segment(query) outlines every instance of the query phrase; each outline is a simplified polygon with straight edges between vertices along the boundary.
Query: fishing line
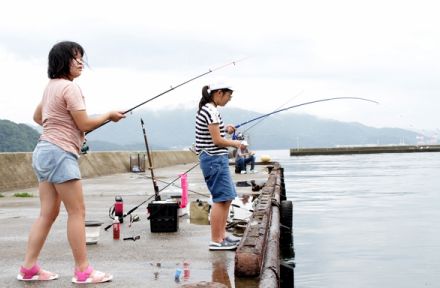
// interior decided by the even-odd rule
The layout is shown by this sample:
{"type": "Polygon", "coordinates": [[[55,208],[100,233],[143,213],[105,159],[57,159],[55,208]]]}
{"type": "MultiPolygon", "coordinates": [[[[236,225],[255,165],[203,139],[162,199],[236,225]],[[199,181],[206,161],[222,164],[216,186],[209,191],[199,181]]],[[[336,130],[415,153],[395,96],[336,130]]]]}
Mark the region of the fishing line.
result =
{"type": "Polygon", "coordinates": [[[294,108],[311,104],[328,101],[335,100],[348,99],[366,101],[374,103],[379,104],[379,102],[372,100],[364,98],[358,97],[336,97],[332,98],[329,98],[321,99],[313,101],[306,102],[290,106],[286,108],[280,109],[278,109],[274,111],[257,117],[239,124],[234,127],[238,128],[252,122],[269,116],[274,114],[294,108]]]}

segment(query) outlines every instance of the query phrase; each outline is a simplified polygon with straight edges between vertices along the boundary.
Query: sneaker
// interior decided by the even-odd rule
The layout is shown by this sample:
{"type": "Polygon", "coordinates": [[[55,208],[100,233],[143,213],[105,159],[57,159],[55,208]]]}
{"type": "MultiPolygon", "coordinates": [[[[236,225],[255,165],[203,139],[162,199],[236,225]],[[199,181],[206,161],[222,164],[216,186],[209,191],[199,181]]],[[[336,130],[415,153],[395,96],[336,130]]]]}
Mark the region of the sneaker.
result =
{"type": "Polygon", "coordinates": [[[225,240],[224,240],[220,243],[219,243],[211,241],[209,245],[209,250],[234,250],[237,248],[237,244],[236,243],[232,243],[225,240]]]}
{"type": "Polygon", "coordinates": [[[242,169],[241,174],[246,174],[247,173],[244,169],[243,171],[242,169]]]}
{"type": "Polygon", "coordinates": [[[226,236],[224,240],[225,241],[229,242],[230,243],[238,245],[240,243],[241,239],[241,238],[230,236],[226,236]]]}

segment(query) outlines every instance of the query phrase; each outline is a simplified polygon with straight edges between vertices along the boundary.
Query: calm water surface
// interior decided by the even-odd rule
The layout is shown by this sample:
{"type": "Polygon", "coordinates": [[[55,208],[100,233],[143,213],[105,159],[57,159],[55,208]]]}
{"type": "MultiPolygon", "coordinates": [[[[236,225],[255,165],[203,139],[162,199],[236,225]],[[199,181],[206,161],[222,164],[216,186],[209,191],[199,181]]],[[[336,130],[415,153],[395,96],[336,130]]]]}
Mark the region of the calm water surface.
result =
{"type": "Polygon", "coordinates": [[[412,287],[440,287],[440,153],[412,153],[290,157],[287,150],[263,151],[284,166],[287,196],[295,204],[293,213],[295,260],[295,287],[412,287]]]}

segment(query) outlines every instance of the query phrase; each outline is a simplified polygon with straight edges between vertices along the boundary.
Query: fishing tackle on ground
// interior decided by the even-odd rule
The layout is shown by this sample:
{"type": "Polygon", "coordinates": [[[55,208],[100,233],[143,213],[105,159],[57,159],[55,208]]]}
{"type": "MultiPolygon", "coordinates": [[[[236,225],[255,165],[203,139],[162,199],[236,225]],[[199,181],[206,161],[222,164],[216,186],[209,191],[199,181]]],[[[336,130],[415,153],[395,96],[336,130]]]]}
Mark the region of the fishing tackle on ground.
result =
{"type": "MultiPolygon", "coordinates": [[[[141,206],[150,200],[155,196],[155,195],[156,194],[152,195],[142,202],[130,210],[125,214],[122,216],[124,217],[128,216],[136,210],[141,206]]],[[[176,181],[180,179],[180,176],[179,176],[170,182],[165,186],[158,191],[158,193],[159,193],[167,188],[171,185],[173,185],[176,181]]],[[[198,162],[189,169],[182,173],[186,174],[192,170],[199,165],[199,162],[198,162]]],[[[105,232],[106,231],[113,225],[111,224],[104,228],[105,232]]]]}
{"type": "Polygon", "coordinates": [[[113,228],[113,239],[115,240],[119,240],[120,238],[120,223],[117,217],[115,217],[112,224],[113,228]]]}
{"type": "Polygon", "coordinates": [[[112,219],[118,218],[119,222],[122,223],[123,223],[123,201],[121,196],[115,196],[115,203],[109,209],[109,217],[112,219]],[[113,216],[114,214],[114,218],[113,216]]]}
{"type": "Polygon", "coordinates": [[[121,196],[116,196],[115,199],[115,203],[114,207],[115,211],[115,217],[118,217],[121,224],[122,222],[123,224],[123,201],[121,196]]]}

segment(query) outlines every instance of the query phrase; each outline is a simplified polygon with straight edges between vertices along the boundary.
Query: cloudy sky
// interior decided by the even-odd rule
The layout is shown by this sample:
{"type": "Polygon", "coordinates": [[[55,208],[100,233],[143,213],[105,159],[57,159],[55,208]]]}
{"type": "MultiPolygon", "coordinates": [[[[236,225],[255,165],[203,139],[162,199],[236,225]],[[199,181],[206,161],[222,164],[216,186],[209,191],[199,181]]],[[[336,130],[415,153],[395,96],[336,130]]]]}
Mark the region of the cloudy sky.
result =
{"type": "Polygon", "coordinates": [[[79,0],[75,1],[15,0],[3,5],[0,11],[0,119],[7,119],[17,122],[31,123],[34,109],[40,100],[47,81],[46,70],[48,50],[58,41],[69,40],[78,42],[85,48],[89,66],[77,81],[86,96],[88,112],[93,114],[115,109],[125,110],[171,87],[209,70],[240,59],[245,60],[221,69],[161,97],[144,106],[149,109],[185,107],[192,108],[197,106],[203,85],[220,80],[231,82],[235,89],[233,100],[227,105],[262,112],[269,112],[283,105],[287,106],[328,97],[362,97],[378,101],[379,105],[360,101],[341,100],[309,105],[282,113],[308,113],[319,117],[361,123],[376,127],[397,127],[422,130],[436,130],[440,128],[440,28],[439,5],[434,1],[381,0],[357,1],[326,0],[295,1],[243,1],[175,0],[147,1],[79,0]]]}

